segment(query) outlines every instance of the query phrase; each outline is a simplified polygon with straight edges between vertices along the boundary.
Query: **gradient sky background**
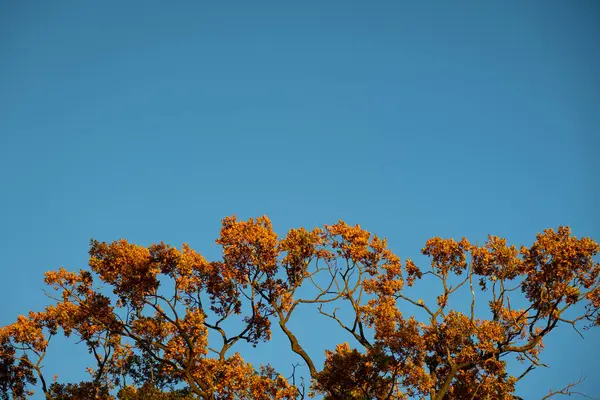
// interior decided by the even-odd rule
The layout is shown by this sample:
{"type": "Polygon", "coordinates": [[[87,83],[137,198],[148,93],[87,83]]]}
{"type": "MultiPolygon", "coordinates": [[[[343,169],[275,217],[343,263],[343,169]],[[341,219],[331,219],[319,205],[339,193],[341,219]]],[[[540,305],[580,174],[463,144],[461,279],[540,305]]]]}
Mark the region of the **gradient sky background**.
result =
{"type": "MultiPolygon", "coordinates": [[[[576,235],[600,238],[598,130],[600,123],[600,10],[596,1],[376,2],[322,1],[238,1],[222,2],[12,1],[0,2],[0,243],[1,257],[0,325],[11,323],[18,314],[44,307],[43,272],[62,266],[74,270],[86,266],[89,238],[107,241],[123,238],[142,245],[162,241],[178,246],[184,241],[213,260],[220,254],[214,243],[223,217],[234,214],[242,218],[268,214],[280,234],[300,225],[310,228],[344,219],[385,237],[399,257],[418,259],[419,250],[430,236],[461,237],[482,242],[488,233],[507,237],[512,244],[530,244],[541,229],[570,224],[576,235]]],[[[535,399],[584,375],[588,377],[579,391],[600,396],[599,331],[588,332],[584,341],[567,328],[549,338],[542,359],[552,368],[535,371],[517,390],[523,397],[535,399]]],[[[85,349],[59,340],[47,358],[47,374],[74,381],[85,379],[85,349]]],[[[323,321],[300,320],[306,346],[320,352],[322,346],[350,339],[323,321]]],[[[285,373],[296,359],[275,347],[286,343],[276,334],[273,343],[250,355],[252,359],[270,361],[285,373]]]]}

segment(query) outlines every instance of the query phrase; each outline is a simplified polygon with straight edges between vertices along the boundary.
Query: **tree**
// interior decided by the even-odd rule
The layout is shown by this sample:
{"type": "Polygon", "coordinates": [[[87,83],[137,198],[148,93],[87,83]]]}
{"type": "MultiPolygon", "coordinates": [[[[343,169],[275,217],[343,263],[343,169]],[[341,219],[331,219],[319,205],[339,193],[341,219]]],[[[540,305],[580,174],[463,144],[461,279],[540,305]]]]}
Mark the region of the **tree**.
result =
{"type": "Polygon", "coordinates": [[[514,399],[515,385],[540,365],[544,338],[560,327],[578,329],[600,325],[600,265],[594,261],[600,246],[590,238],[576,238],[566,226],[541,232],[530,247],[509,246],[505,239],[492,236],[481,246],[462,240],[431,238],[421,252],[430,259],[430,265],[422,269],[409,259],[403,263],[388,247],[386,241],[358,227],[343,222],[310,231],[303,228],[291,230],[279,240],[266,216],[245,221],[225,217],[217,243],[222,247],[222,260],[209,261],[185,244],[179,250],[162,243],[144,247],[121,240],[110,243],[91,241],[89,268],[72,273],[62,268],[45,274],[45,281],[52,289],[54,302],[42,312],[32,312],[0,330],[0,386],[4,399],[26,399],[37,382],[48,399],[108,398],[205,399],[295,399],[318,395],[326,399],[514,399]],[[53,336],[75,336],[86,345],[95,362],[89,382],[49,384],[41,365],[53,336]],[[233,351],[241,341],[257,346],[270,339],[272,329],[280,329],[289,340],[289,348],[307,368],[311,386],[307,390],[297,376],[286,378],[268,365],[257,369],[233,351]],[[317,365],[289,325],[294,315],[311,309],[340,327],[340,345],[326,352],[325,365],[317,365]],[[433,301],[413,285],[428,279],[439,283],[439,295],[433,301]],[[468,297],[466,304],[453,303],[468,297]]]}

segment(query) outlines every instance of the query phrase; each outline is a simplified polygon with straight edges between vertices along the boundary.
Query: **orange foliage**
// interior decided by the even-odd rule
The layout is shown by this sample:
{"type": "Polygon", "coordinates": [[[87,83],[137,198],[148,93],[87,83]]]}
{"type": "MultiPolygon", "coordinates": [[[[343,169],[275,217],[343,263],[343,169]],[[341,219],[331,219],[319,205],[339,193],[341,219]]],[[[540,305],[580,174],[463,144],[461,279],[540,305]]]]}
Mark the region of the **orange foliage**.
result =
{"type": "Polygon", "coordinates": [[[37,381],[48,398],[79,398],[84,391],[92,398],[103,399],[149,393],[159,397],[155,388],[184,385],[186,396],[207,399],[296,399],[314,395],[332,399],[513,399],[516,384],[539,365],[544,338],[560,326],[600,325],[600,265],[593,260],[600,248],[592,239],[573,237],[569,228],[549,229],[538,235],[532,246],[518,248],[493,235],[480,247],[463,238],[459,241],[435,237],[427,241],[421,253],[431,259],[429,267],[420,269],[412,260],[401,261],[382,239],[359,227],[340,222],[310,231],[303,228],[290,230],[282,240],[277,237],[267,216],[245,221],[225,217],[217,243],[222,247],[222,260],[209,261],[185,244],[179,250],[162,243],[144,247],[121,240],[110,243],[91,241],[89,269],[71,273],[62,268],[46,273],[45,282],[53,291],[54,303],[41,312],[33,312],[0,329],[0,387],[6,399],[29,397],[37,381]],[[75,335],[93,355],[96,366],[89,368],[90,382],[47,385],[42,364],[53,335],[75,335]],[[230,350],[241,341],[256,346],[270,339],[274,325],[289,339],[290,349],[307,365],[310,384],[308,392],[297,376],[286,378],[267,365],[257,369],[230,350]],[[295,313],[310,306],[325,318],[333,321],[352,342],[342,339],[334,350],[327,350],[324,366],[317,365],[288,324],[295,313]],[[407,288],[426,278],[439,282],[440,291],[435,301],[412,298],[407,288]],[[523,362],[522,371],[507,371],[507,361],[511,356],[523,362]],[[476,297],[488,300],[489,311],[475,313],[476,297]],[[464,308],[449,309],[451,298],[468,299],[464,308]],[[125,381],[127,377],[140,387],[140,392],[125,381]]]}

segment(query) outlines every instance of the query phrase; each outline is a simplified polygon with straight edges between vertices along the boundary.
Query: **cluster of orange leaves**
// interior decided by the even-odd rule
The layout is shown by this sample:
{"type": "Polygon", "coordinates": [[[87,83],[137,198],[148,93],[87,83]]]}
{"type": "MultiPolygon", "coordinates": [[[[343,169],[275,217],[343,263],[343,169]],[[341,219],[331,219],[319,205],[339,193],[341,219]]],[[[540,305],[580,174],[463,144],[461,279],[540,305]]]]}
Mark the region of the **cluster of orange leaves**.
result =
{"type": "Polygon", "coordinates": [[[318,395],[328,399],[429,399],[512,398],[517,383],[538,365],[544,337],[559,326],[577,327],[581,323],[600,325],[600,265],[593,260],[600,248],[592,239],[573,237],[568,227],[541,232],[531,247],[508,246],[506,240],[492,235],[482,247],[465,240],[431,238],[420,252],[431,259],[428,268],[419,268],[412,260],[400,261],[384,240],[359,227],[342,222],[309,231],[303,228],[292,229],[280,240],[267,217],[243,221],[225,217],[217,243],[222,247],[222,260],[210,262],[185,244],[179,250],[162,243],[144,247],[121,240],[110,243],[91,241],[89,269],[71,273],[63,268],[46,273],[45,281],[53,290],[54,303],[44,311],[18,317],[16,322],[0,329],[0,389],[17,400],[32,395],[32,387],[39,381],[47,398],[78,398],[64,395],[65,389],[92,392],[90,398],[112,398],[120,387],[136,393],[122,378],[132,371],[134,360],[142,354],[153,366],[152,375],[141,377],[143,386],[168,382],[186,386],[194,397],[205,399],[294,399],[318,395]],[[44,377],[43,361],[51,338],[59,333],[78,336],[94,357],[95,365],[90,371],[90,382],[69,386],[48,383],[44,377]],[[274,322],[288,338],[291,350],[307,365],[311,389],[307,393],[297,377],[286,378],[267,365],[257,370],[237,353],[229,354],[237,343],[246,342],[255,346],[270,339],[274,322]],[[334,350],[327,350],[324,365],[318,367],[288,324],[296,310],[311,305],[342,329],[354,345],[344,340],[334,350]],[[405,287],[425,278],[439,282],[440,292],[436,302],[412,299],[405,287]],[[508,373],[506,361],[512,355],[528,366],[519,376],[508,373]],[[464,309],[449,309],[450,298],[461,290],[470,300],[464,309]],[[484,319],[475,314],[475,289],[490,305],[484,319]],[[422,315],[403,317],[411,307],[422,315]],[[216,343],[209,343],[209,332],[216,334],[216,343]],[[338,315],[336,304],[346,310],[338,315]]]}

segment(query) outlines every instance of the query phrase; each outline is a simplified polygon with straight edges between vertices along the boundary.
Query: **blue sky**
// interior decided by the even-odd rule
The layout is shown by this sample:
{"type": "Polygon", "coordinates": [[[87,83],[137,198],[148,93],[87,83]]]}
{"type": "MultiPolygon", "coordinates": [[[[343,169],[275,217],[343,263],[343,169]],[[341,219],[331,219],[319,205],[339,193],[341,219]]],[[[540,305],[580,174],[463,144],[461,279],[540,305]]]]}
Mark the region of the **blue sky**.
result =
{"type": "MultiPolygon", "coordinates": [[[[212,260],[219,256],[215,240],[223,217],[234,214],[242,218],[268,214],[280,235],[293,226],[315,227],[342,219],[385,237],[398,256],[415,258],[427,238],[434,236],[465,237],[482,242],[488,233],[504,236],[516,244],[530,244],[541,229],[570,224],[576,235],[600,238],[598,130],[600,126],[600,8],[595,1],[381,2],[326,1],[280,2],[121,2],[3,1],[0,6],[0,238],[2,282],[0,324],[10,323],[18,314],[44,306],[43,272],[61,266],[74,270],[86,266],[89,238],[111,241],[122,237],[141,245],[162,241],[178,246],[185,241],[212,260]]],[[[548,389],[588,376],[580,390],[598,396],[598,332],[588,332],[585,341],[566,329],[549,340],[542,359],[552,368],[534,373],[518,390],[526,398],[540,398],[548,389]]],[[[83,378],[82,351],[60,342],[45,366],[63,377],[83,378]]],[[[270,346],[260,354],[285,367],[291,362],[270,346]]],[[[307,329],[305,340],[317,349],[324,335],[307,329]]]]}

